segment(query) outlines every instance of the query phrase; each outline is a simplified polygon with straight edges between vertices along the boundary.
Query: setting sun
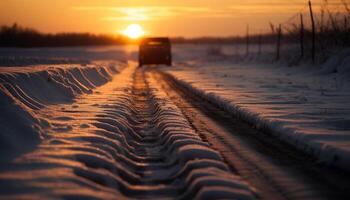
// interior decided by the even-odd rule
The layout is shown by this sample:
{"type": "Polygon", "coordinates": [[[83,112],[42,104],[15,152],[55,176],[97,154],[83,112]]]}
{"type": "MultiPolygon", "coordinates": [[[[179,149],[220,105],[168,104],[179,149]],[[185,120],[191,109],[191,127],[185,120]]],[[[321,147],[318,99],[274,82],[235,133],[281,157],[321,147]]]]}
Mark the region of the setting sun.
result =
{"type": "Polygon", "coordinates": [[[140,25],[136,24],[133,24],[129,25],[126,29],[122,31],[122,33],[132,39],[136,39],[144,35],[145,33],[143,29],[140,25]]]}

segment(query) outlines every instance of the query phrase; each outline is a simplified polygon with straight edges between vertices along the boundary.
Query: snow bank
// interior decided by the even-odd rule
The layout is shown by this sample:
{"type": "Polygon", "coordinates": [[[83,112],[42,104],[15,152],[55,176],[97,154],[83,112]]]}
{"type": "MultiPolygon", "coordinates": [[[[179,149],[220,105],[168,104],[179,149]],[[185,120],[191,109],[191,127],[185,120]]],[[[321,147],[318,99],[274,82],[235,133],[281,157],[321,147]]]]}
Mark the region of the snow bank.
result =
{"type": "Polygon", "coordinates": [[[345,170],[350,170],[350,128],[349,124],[350,120],[349,88],[350,82],[347,74],[349,65],[349,52],[344,55],[338,55],[334,61],[329,61],[326,67],[333,69],[324,74],[325,66],[316,68],[294,68],[279,66],[230,64],[221,62],[203,64],[199,67],[192,65],[184,65],[171,68],[163,68],[166,74],[177,83],[207,100],[217,105],[231,114],[244,120],[261,130],[271,132],[283,140],[308,153],[317,156],[320,162],[337,166],[345,170]],[[328,73],[337,68],[337,72],[328,73]]]}
{"type": "Polygon", "coordinates": [[[38,118],[35,111],[53,104],[71,102],[79,95],[83,94],[92,93],[93,89],[106,83],[112,79],[113,74],[116,74],[122,68],[119,66],[110,66],[106,67],[89,65],[90,66],[63,66],[47,67],[43,66],[39,67],[22,67],[0,68],[0,156],[1,162],[5,162],[19,154],[30,149],[40,142],[42,138],[42,128],[50,125],[44,120],[38,118]]]}
{"type": "Polygon", "coordinates": [[[5,84],[4,86],[10,93],[27,106],[33,109],[37,109],[42,108],[45,104],[49,104],[67,102],[73,100],[78,95],[86,93],[91,93],[93,89],[106,83],[112,79],[112,75],[118,72],[117,66],[110,66],[106,67],[89,65],[87,66],[79,66],[73,67],[69,66],[55,67],[48,67],[38,69],[30,68],[31,67],[18,69],[14,68],[1,68],[2,72],[0,75],[0,84],[5,84]]]}
{"type": "Polygon", "coordinates": [[[0,84],[0,131],[0,165],[9,161],[9,159],[24,152],[28,150],[39,142],[42,136],[40,125],[41,124],[40,120],[36,118],[35,114],[23,105],[20,100],[13,96],[6,88],[4,84],[0,84]]]}

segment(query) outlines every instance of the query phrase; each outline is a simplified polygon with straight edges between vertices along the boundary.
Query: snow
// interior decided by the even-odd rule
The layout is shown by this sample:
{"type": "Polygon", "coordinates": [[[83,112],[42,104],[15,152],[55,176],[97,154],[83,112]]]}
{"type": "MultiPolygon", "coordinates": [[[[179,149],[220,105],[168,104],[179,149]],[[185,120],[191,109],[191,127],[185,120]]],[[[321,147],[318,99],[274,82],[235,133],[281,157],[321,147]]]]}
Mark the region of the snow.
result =
{"type": "Polygon", "coordinates": [[[26,151],[30,150],[32,146],[36,145],[42,138],[42,131],[39,125],[41,123],[29,109],[28,109],[8,91],[6,90],[4,86],[0,84],[0,114],[0,128],[1,132],[0,137],[0,164],[6,163],[12,158],[26,151]]]}
{"type": "MultiPolygon", "coordinates": [[[[332,57],[324,65],[312,66],[307,64],[291,67],[281,61],[273,64],[254,59],[248,62],[245,60],[241,61],[221,55],[212,55],[190,62],[182,61],[172,68],[166,67],[161,68],[180,84],[234,115],[243,119],[259,129],[270,132],[301,149],[318,157],[321,163],[336,165],[346,170],[350,170],[350,78],[350,50],[347,49],[332,57]]],[[[191,52],[192,57],[199,57],[204,52],[191,52]]]]}
{"type": "MultiPolygon", "coordinates": [[[[214,150],[195,132],[178,107],[174,105],[156,79],[149,73],[145,75],[150,92],[141,95],[150,97],[153,111],[152,128],[136,131],[139,121],[135,116],[138,110],[133,103],[133,85],[136,64],[125,65],[126,60],[136,58],[135,47],[80,48],[34,49],[0,49],[0,123],[0,195],[15,198],[75,198],[128,199],[130,194],[146,194],[171,195],[178,188],[185,192],[179,199],[197,198],[202,199],[221,198],[254,199],[257,195],[257,191],[237,175],[232,173],[218,152],[214,150]],[[143,139],[142,134],[150,134],[155,131],[159,132],[157,142],[154,147],[147,147],[146,155],[164,155],[162,164],[153,163],[147,164],[148,158],[137,153],[143,139]],[[146,185],[146,183],[165,181],[170,184],[146,185]]],[[[258,129],[270,132],[300,149],[317,156],[320,162],[340,167],[346,170],[350,170],[350,62],[350,50],[345,50],[331,58],[323,65],[311,66],[306,63],[289,68],[289,61],[282,60],[274,64],[269,57],[253,55],[242,60],[243,50],[227,46],[222,47],[207,45],[174,45],[174,59],[176,63],[174,67],[159,67],[180,84],[236,116],[248,122],[258,129]]],[[[266,55],[273,55],[270,50],[266,55]]]]}
{"type": "Polygon", "coordinates": [[[67,66],[63,65],[53,66],[19,67],[0,67],[0,108],[1,112],[0,119],[0,147],[0,162],[4,164],[18,155],[33,148],[43,140],[43,128],[50,126],[56,127],[56,131],[60,130],[63,131],[71,128],[63,125],[53,124],[49,124],[44,117],[38,117],[36,111],[53,104],[72,102],[80,95],[92,93],[92,90],[111,80],[113,75],[123,68],[122,63],[117,66],[113,66],[105,67],[92,65],[84,66],[67,66]]]}

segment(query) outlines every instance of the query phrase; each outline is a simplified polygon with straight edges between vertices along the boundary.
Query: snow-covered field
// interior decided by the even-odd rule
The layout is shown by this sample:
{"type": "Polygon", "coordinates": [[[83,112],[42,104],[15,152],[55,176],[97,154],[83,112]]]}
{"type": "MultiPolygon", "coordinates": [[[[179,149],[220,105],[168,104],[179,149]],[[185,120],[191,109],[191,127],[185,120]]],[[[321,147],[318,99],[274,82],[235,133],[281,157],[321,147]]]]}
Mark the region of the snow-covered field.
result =
{"type": "Polygon", "coordinates": [[[278,63],[272,64],[262,63],[256,60],[239,62],[225,55],[201,54],[205,59],[194,62],[183,62],[171,68],[163,68],[163,70],[175,78],[181,84],[233,114],[242,118],[257,128],[272,132],[284,140],[307,152],[318,156],[321,163],[334,164],[347,170],[350,168],[350,68],[350,50],[345,50],[320,66],[305,65],[289,67],[284,64],[278,63]]]}
{"type": "Polygon", "coordinates": [[[99,61],[103,61],[110,60],[126,62],[129,58],[136,58],[136,54],[137,46],[118,46],[100,47],[90,47],[46,48],[0,48],[0,66],[23,66],[43,64],[88,64],[92,62],[99,61]]]}

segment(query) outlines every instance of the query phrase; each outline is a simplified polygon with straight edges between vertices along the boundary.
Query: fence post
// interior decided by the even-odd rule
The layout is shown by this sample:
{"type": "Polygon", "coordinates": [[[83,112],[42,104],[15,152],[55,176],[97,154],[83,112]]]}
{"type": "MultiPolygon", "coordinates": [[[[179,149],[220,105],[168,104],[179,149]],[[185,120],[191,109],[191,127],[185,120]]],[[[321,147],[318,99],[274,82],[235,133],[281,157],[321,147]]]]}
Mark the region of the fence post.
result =
{"type": "Polygon", "coordinates": [[[250,55],[249,54],[249,42],[250,44],[249,37],[249,25],[247,25],[246,41],[246,56],[250,55]]]}
{"type": "Polygon", "coordinates": [[[316,48],[315,44],[316,40],[315,23],[313,13],[311,0],[309,0],[309,7],[311,20],[312,26],[312,63],[315,64],[315,58],[316,48]]]}
{"type": "Polygon", "coordinates": [[[301,52],[300,58],[301,60],[304,56],[304,26],[303,19],[303,15],[304,14],[300,13],[300,46],[301,50],[300,48],[301,52]]]}
{"type": "Polygon", "coordinates": [[[282,29],[281,24],[279,24],[279,27],[277,31],[277,43],[276,56],[276,60],[277,62],[280,58],[280,49],[281,45],[282,29]]]}

